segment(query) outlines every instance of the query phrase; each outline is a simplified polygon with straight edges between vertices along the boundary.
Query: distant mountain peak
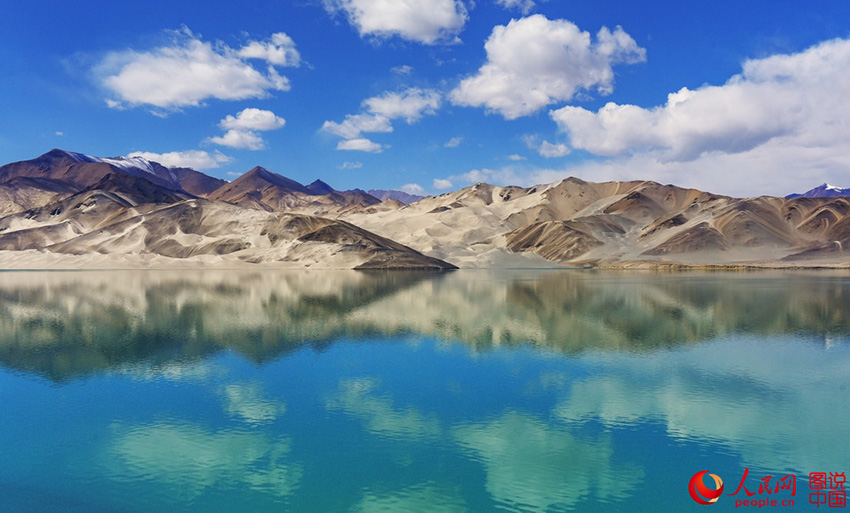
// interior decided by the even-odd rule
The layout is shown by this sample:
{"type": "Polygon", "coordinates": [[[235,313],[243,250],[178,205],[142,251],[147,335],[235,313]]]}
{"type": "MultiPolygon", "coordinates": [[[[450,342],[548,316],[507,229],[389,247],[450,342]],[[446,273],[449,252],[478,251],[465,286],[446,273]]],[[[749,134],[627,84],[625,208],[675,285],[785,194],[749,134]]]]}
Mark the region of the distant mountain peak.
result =
{"type": "Polygon", "coordinates": [[[318,179],[313,182],[307,186],[308,190],[317,195],[323,195],[330,194],[336,192],[330,185],[323,181],[318,179]]]}
{"type": "Polygon", "coordinates": [[[264,177],[275,174],[265,168],[261,166],[256,166],[247,172],[240,176],[240,178],[248,176],[248,177],[253,176],[260,176],[264,177]]]}
{"type": "Polygon", "coordinates": [[[370,195],[383,201],[389,199],[393,199],[404,204],[411,204],[424,198],[425,196],[415,195],[396,190],[385,190],[371,189],[366,192],[370,195]]]}
{"type": "Polygon", "coordinates": [[[242,179],[251,178],[255,178],[255,177],[270,181],[275,181],[281,178],[287,178],[282,175],[273,172],[261,166],[256,166],[247,172],[240,176],[237,180],[242,179]]]}
{"type": "Polygon", "coordinates": [[[73,152],[71,152],[57,148],[54,148],[37,158],[42,158],[51,156],[54,157],[61,157],[63,156],[72,158],[73,152]]]}
{"type": "Polygon", "coordinates": [[[85,155],[56,148],[54,148],[48,152],[30,161],[23,161],[26,162],[30,162],[45,163],[51,165],[58,162],[78,163],[85,162],[92,162],[84,157],[85,155]]]}
{"type": "Polygon", "coordinates": [[[841,197],[850,196],[850,188],[843,188],[826,183],[821,184],[821,185],[801,194],[797,193],[786,196],[786,198],[790,198],[805,197],[809,198],[828,197],[841,197]]]}
{"type": "Polygon", "coordinates": [[[64,150],[53,150],[53,152],[60,153],[68,157],[69,157],[77,162],[94,162],[95,159],[87,155],[81,153],[64,150]]]}
{"type": "Polygon", "coordinates": [[[224,184],[209,197],[217,199],[231,198],[233,194],[242,194],[250,190],[262,189],[273,186],[286,192],[297,192],[309,195],[313,195],[313,193],[300,183],[284,176],[273,172],[261,166],[256,166],[231,182],[224,184]]]}

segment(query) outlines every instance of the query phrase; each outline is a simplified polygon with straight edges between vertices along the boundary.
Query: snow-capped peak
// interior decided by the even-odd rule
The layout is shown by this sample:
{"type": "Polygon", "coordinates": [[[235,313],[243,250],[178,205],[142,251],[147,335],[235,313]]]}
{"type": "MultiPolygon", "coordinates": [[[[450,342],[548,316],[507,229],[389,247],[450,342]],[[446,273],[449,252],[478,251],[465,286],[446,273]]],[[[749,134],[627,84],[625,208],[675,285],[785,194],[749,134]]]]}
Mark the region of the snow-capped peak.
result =
{"type": "Polygon", "coordinates": [[[140,170],[147,173],[155,175],[153,164],[145,158],[139,156],[129,157],[125,157],[121,156],[112,158],[108,158],[96,157],[84,154],[72,152],[65,152],[72,158],[78,162],[99,162],[108,164],[126,170],[140,170]]]}
{"type": "Polygon", "coordinates": [[[786,196],[788,198],[806,197],[810,198],[827,197],[850,197],[850,188],[843,188],[826,183],[824,183],[819,186],[806,192],[801,194],[797,193],[786,196]]]}
{"type": "Polygon", "coordinates": [[[152,163],[143,157],[135,156],[137,157],[126,157],[106,158],[90,157],[94,159],[94,161],[106,163],[116,167],[122,168],[127,170],[131,169],[138,169],[151,174],[155,174],[152,163]]]}

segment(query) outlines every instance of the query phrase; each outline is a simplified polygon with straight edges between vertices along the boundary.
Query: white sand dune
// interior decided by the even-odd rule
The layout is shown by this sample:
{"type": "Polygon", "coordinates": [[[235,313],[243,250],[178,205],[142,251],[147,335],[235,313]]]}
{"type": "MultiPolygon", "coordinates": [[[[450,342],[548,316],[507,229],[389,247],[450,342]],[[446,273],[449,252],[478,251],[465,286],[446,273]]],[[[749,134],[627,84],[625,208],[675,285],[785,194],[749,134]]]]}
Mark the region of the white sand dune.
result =
{"type": "Polygon", "coordinates": [[[766,197],[739,199],[644,181],[592,183],[572,178],[556,183],[528,188],[506,187],[478,184],[455,192],[428,198],[393,212],[355,213],[345,218],[369,230],[464,267],[512,267],[543,265],[640,267],[679,265],[751,265],[772,267],[843,266],[850,256],[842,251],[850,234],[850,202],[845,198],[782,198],[766,197]]]}
{"type": "Polygon", "coordinates": [[[225,203],[194,199],[167,205],[146,205],[142,213],[129,208],[138,215],[115,216],[111,209],[105,209],[105,215],[114,222],[94,223],[82,208],[73,220],[63,219],[54,225],[46,221],[22,230],[11,230],[0,233],[0,257],[0,267],[9,269],[36,268],[111,268],[238,267],[253,264],[261,264],[278,268],[316,268],[339,269],[364,268],[451,268],[448,264],[420,254],[408,248],[345,222],[309,216],[277,213],[243,208],[225,203]],[[21,248],[20,234],[30,241],[41,241],[44,246],[21,248]],[[89,231],[83,231],[80,219],[88,220],[89,231]]]}

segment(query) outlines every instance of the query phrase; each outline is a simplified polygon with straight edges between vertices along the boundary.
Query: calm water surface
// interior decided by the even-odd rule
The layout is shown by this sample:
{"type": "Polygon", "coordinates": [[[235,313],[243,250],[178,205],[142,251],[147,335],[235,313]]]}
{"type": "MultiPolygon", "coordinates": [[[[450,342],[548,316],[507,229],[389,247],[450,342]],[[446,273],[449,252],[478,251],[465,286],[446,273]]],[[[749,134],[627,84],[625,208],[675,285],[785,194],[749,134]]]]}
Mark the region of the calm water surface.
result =
{"type": "Polygon", "coordinates": [[[765,509],[809,512],[809,472],[850,472],[848,389],[850,380],[850,274],[776,273],[503,272],[461,271],[447,274],[328,272],[215,272],[0,272],[0,512],[401,512],[732,511],[745,490],[731,497],[748,469],[744,487],[756,498],[793,499],[789,490],[774,490],[778,478],[796,476],[795,506],[765,509]],[[726,490],[716,505],[700,506],[689,497],[688,480],[700,469],[722,476],[726,490]],[[764,477],[772,476],[770,496],[758,489],[764,477]]]}

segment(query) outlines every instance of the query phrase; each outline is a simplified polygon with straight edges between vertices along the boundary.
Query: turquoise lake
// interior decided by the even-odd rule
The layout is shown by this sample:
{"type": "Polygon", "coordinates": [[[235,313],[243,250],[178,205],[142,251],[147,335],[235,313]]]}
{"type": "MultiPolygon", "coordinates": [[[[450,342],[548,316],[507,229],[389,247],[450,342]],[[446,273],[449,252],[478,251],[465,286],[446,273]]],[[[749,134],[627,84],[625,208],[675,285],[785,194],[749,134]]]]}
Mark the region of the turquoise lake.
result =
{"type": "Polygon", "coordinates": [[[767,506],[759,511],[834,511],[811,489],[810,473],[850,473],[850,274],[830,272],[710,272],[462,271],[444,273],[182,271],[178,272],[0,272],[0,512],[381,512],[738,511],[736,499],[794,500],[794,505],[767,506]],[[698,505],[689,494],[690,477],[704,469],[723,478],[724,492],[715,505],[698,505]],[[777,486],[785,476],[795,477],[796,494],[777,486]]]}

